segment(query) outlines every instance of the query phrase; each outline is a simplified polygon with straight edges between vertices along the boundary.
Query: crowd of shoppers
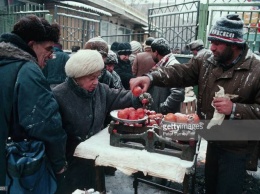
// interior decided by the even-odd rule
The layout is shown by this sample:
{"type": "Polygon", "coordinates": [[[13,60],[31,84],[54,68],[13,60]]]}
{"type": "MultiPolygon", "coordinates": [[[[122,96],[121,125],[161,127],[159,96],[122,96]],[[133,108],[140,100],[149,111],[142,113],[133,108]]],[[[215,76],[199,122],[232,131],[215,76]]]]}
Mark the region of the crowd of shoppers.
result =
{"type": "MultiPolygon", "coordinates": [[[[46,147],[46,153],[58,182],[57,194],[69,194],[78,189],[87,189],[91,188],[106,193],[104,167],[95,167],[94,161],[74,157],[73,154],[78,144],[86,140],[103,129],[110,111],[132,106],[137,108],[142,106],[139,98],[133,96],[131,91],[135,86],[140,86],[144,92],[149,92],[153,99],[152,109],[163,114],[179,112],[181,103],[184,99],[184,87],[198,85],[197,114],[206,122],[214,117],[214,110],[224,115],[226,120],[236,121],[245,120],[256,120],[260,118],[259,109],[260,59],[251,51],[243,38],[243,22],[238,14],[229,14],[218,19],[209,32],[210,50],[205,49],[202,40],[197,40],[189,43],[188,47],[194,55],[188,63],[180,64],[175,58],[167,41],[163,38],[148,37],[145,41],[142,48],[140,43],[136,41],[128,42],[114,42],[110,48],[106,41],[100,37],[91,38],[85,44],[84,49],[80,49],[71,56],[62,51],[62,46],[59,42],[60,32],[58,24],[51,24],[46,20],[33,15],[22,17],[14,26],[12,32],[0,35],[0,80],[1,94],[0,123],[2,127],[0,135],[0,186],[6,185],[5,143],[10,133],[10,129],[15,129],[16,133],[12,135],[13,140],[18,141],[28,138],[37,139],[43,141],[46,147]],[[238,97],[230,98],[216,98],[215,93],[219,90],[219,86],[223,87],[226,93],[238,97]]],[[[256,169],[257,157],[252,157],[258,150],[258,141],[222,141],[218,139],[210,139],[207,146],[205,172],[206,194],[226,194],[231,193],[242,194],[244,177],[247,169],[256,169]]],[[[214,131],[221,130],[222,125],[213,127],[214,131]]]]}

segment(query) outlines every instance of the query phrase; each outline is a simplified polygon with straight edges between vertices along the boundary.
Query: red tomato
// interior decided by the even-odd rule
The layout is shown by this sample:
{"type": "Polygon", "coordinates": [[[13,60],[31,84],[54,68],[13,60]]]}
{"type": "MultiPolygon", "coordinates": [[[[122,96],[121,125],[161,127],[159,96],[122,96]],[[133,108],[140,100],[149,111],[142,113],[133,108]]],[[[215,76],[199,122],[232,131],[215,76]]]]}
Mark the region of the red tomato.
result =
{"type": "Polygon", "coordinates": [[[117,117],[121,119],[128,119],[128,115],[126,111],[124,110],[119,110],[117,114],[117,117]]]}
{"type": "Polygon", "coordinates": [[[128,111],[135,111],[135,108],[131,107],[127,108],[130,110],[128,111]]]}
{"type": "Polygon", "coordinates": [[[162,119],[163,115],[161,113],[157,113],[155,114],[156,118],[157,119],[162,119]]]}
{"type": "Polygon", "coordinates": [[[138,120],[139,118],[139,117],[136,111],[131,111],[129,114],[129,120],[138,120]]]}
{"type": "Polygon", "coordinates": [[[169,114],[165,115],[164,119],[165,121],[176,122],[177,120],[177,116],[176,115],[172,113],[167,113],[169,114]]]}
{"type": "Polygon", "coordinates": [[[150,110],[150,115],[156,115],[156,112],[152,110],[151,112],[150,110]]]}
{"type": "Polygon", "coordinates": [[[126,112],[125,113],[127,114],[128,117],[130,112],[129,108],[126,108],[122,110],[126,112]]]}
{"type": "Polygon", "coordinates": [[[145,113],[140,112],[138,113],[137,111],[138,118],[140,119],[144,118],[145,114],[145,113]]]}
{"type": "Polygon", "coordinates": [[[151,119],[155,119],[156,117],[156,115],[149,115],[148,118],[151,119]]]}
{"type": "Polygon", "coordinates": [[[142,108],[138,108],[136,111],[139,117],[139,119],[140,119],[144,118],[145,114],[145,110],[142,108]]]}
{"type": "Polygon", "coordinates": [[[145,113],[145,110],[142,108],[137,108],[136,111],[138,113],[145,113]]]}
{"type": "Polygon", "coordinates": [[[136,86],[132,91],[133,95],[136,97],[140,96],[142,94],[142,90],[140,86],[136,86]]]}
{"type": "Polygon", "coordinates": [[[141,102],[143,103],[141,104],[147,104],[148,103],[148,99],[144,98],[144,100],[143,98],[141,102]]]}
{"type": "Polygon", "coordinates": [[[188,123],[188,116],[185,114],[179,113],[174,114],[177,116],[177,122],[180,123],[188,123]]]}
{"type": "Polygon", "coordinates": [[[154,119],[150,119],[150,123],[149,121],[148,126],[158,125],[157,124],[157,123],[154,119]]]}

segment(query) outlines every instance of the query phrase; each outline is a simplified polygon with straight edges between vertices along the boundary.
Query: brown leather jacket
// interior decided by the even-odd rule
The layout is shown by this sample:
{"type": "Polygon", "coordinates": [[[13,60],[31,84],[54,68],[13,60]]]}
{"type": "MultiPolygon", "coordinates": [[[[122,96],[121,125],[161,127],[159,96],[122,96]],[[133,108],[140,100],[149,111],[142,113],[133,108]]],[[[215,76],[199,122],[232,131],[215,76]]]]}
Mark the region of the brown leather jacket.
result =
{"type": "Polygon", "coordinates": [[[156,64],[153,59],[150,52],[142,52],[137,54],[132,66],[132,69],[133,75],[137,76],[141,76],[149,72],[152,67],[156,64]]]}
{"type": "MultiPolygon", "coordinates": [[[[260,119],[260,58],[254,54],[246,47],[239,61],[231,68],[225,71],[218,65],[211,54],[207,54],[200,57],[193,58],[186,64],[178,64],[168,67],[160,67],[150,73],[152,80],[152,84],[159,86],[176,87],[184,87],[198,85],[198,96],[197,107],[200,118],[208,121],[213,117],[214,109],[211,104],[216,91],[219,91],[218,85],[223,87],[225,91],[225,94],[233,94],[239,96],[231,100],[236,104],[235,114],[236,124],[242,121],[250,120],[254,120],[256,121],[260,119]]],[[[235,141],[217,141],[225,149],[236,152],[250,153],[256,150],[257,141],[235,141]]],[[[230,118],[229,114],[225,118],[227,123],[230,118]]],[[[256,160],[252,162],[256,165],[256,160]]],[[[245,124],[245,130],[248,130],[245,124]]],[[[224,126],[219,126],[218,129],[224,126]]],[[[223,136],[225,136],[224,132],[223,136]]]]}

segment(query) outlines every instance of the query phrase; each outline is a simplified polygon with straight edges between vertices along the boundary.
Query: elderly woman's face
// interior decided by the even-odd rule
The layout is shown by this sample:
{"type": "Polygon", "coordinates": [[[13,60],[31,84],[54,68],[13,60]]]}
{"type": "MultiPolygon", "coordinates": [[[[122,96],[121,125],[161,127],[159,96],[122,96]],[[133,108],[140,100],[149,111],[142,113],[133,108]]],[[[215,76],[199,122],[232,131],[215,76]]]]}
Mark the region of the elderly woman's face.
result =
{"type": "Polygon", "coordinates": [[[90,92],[94,91],[98,84],[98,79],[101,74],[101,71],[97,71],[99,72],[96,72],[92,74],[77,78],[75,78],[76,83],[82,88],[90,92]]]}

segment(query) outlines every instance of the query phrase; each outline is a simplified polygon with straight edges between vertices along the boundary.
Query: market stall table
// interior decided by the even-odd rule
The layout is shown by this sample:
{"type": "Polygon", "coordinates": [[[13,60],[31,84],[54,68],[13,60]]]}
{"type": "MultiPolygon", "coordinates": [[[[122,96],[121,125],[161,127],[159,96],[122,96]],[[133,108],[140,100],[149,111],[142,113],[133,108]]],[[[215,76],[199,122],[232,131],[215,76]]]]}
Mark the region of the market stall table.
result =
{"type": "MultiPolygon", "coordinates": [[[[184,180],[186,176],[184,175],[189,175],[193,176],[195,173],[195,163],[197,158],[197,154],[194,155],[194,160],[192,161],[181,160],[181,159],[176,157],[155,153],[148,152],[145,150],[139,150],[130,148],[122,147],[115,147],[110,145],[110,135],[107,128],[105,128],[97,134],[93,136],[87,140],[83,142],[78,145],[75,151],[74,156],[83,158],[87,159],[91,159],[95,160],[95,166],[108,166],[113,167],[119,170],[128,175],[132,174],[139,171],[144,173],[144,175],[149,175],[154,177],[163,178],[173,182],[182,183],[185,185],[184,180]]],[[[135,182],[135,193],[137,193],[137,185],[135,182]]],[[[184,188],[184,193],[188,190],[184,188]]],[[[143,182],[140,178],[140,182],[143,182]]],[[[134,181],[138,181],[137,179],[134,181]]]]}

